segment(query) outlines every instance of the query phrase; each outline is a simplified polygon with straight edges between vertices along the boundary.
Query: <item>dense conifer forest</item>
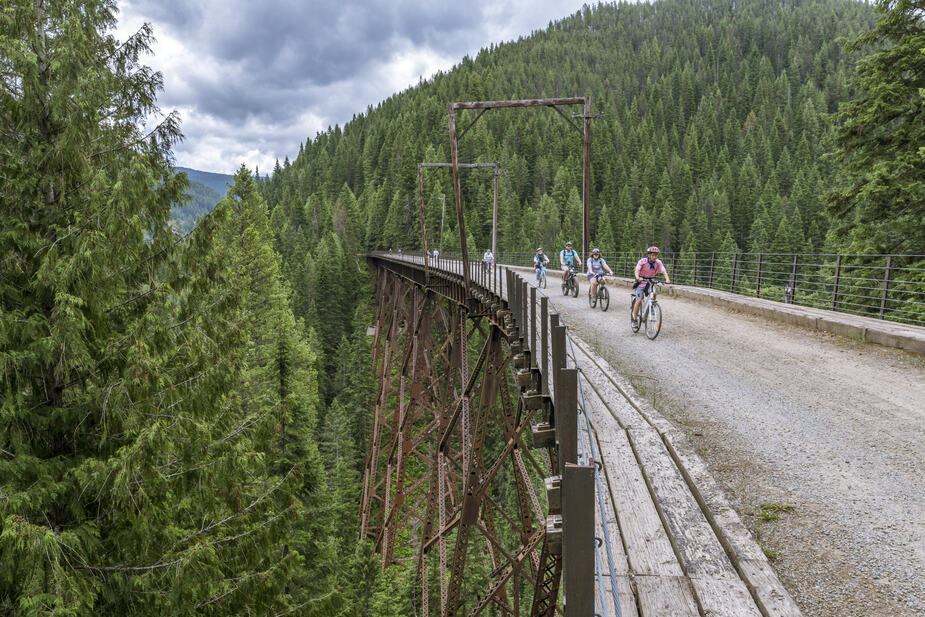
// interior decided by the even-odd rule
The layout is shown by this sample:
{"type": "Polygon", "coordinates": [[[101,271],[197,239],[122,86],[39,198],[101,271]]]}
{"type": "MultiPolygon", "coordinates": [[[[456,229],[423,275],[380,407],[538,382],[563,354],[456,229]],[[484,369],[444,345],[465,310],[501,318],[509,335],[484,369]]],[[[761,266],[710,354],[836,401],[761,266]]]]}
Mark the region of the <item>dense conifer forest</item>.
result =
{"type": "MultiPolygon", "coordinates": [[[[590,95],[594,113],[592,158],[592,240],[606,251],[636,251],[654,241],[665,250],[924,252],[921,153],[922,23],[914,2],[867,4],[845,0],[775,2],[674,0],[590,7],[515,42],[494,46],[310,139],[263,179],[242,166],[220,204],[187,233],[177,231],[170,214],[190,190],[186,174],[176,174],[170,149],[181,136],[176,116],[168,114],[149,137],[142,136],[139,118],[156,116],[161,77],[143,65],[153,34],[147,26],[126,42],[112,39],[114,1],[50,3],[13,0],[0,16],[0,271],[0,613],[14,615],[402,615],[412,613],[400,568],[382,572],[369,542],[357,542],[357,511],[365,454],[367,416],[374,394],[367,327],[371,320],[369,275],[359,255],[369,249],[420,247],[416,164],[448,161],[447,102],[590,95]],[[878,87],[891,79],[903,89],[878,87]]],[[[499,248],[522,252],[580,237],[581,138],[551,109],[486,113],[461,140],[460,161],[501,164],[499,248]]],[[[473,171],[462,178],[470,248],[490,242],[492,177],[473,171]]],[[[425,177],[426,226],[431,239],[440,228],[442,193],[452,202],[449,172],[435,169],[425,177]]],[[[447,216],[443,250],[459,246],[454,216],[447,216]]]]}

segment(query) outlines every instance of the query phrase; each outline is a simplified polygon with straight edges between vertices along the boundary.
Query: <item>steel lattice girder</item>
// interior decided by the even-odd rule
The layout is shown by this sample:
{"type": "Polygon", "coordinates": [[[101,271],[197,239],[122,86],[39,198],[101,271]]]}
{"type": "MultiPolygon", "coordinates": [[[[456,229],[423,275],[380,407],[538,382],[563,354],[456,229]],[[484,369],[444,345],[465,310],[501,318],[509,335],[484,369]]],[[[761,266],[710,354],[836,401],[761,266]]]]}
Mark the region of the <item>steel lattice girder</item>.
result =
{"type": "Polygon", "coordinates": [[[523,434],[529,431],[534,410],[525,410],[512,382],[510,366],[512,355],[503,314],[482,307],[470,313],[471,301],[460,302],[466,295],[450,289],[442,297],[402,274],[382,268],[379,272],[378,292],[379,305],[374,355],[378,386],[361,505],[361,537],[374,538],[384,566],[413,563],[421,616],[436,604],[427,594],[440,589],[440,614],[446,617],[464,614],[475,615],[492,602],[504,613],[518,614],[523,582],[534,591],[533,609],[554,610],[562,558],[540,554],[545,544],[545,518],[537,488],[545,477],[555,473],[548,460],[539,463],[524,446],[523,434]]]}

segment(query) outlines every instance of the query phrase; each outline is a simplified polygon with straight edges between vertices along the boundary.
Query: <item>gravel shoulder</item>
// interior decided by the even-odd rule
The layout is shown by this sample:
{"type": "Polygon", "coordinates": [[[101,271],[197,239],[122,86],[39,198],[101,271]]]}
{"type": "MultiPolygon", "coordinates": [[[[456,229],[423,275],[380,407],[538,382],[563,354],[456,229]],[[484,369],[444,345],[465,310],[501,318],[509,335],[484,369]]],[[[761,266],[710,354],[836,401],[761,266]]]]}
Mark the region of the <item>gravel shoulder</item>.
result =
{"type": "Polygon", "coordinates": [[[655,342],[629,330],[629,293],[625,287],[611,285],[611,306],[607,313],[588,307],[586,279],[578,298],[562,298],[552,278],[547,293],[567,324],[630,382],[637,391],[688,437],[772,561],[780,577],[807,617],[925,615],[925,357],[867,344],[711,307],[683,298],[663,296],[664,325],[655,342]]]}

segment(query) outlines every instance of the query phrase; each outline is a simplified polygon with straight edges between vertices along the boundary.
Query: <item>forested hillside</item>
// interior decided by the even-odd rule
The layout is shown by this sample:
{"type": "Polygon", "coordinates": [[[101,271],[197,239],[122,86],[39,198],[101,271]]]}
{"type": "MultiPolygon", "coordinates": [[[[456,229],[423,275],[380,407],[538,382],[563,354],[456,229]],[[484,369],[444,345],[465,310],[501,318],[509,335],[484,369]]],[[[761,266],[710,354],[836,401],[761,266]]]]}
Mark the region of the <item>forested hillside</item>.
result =
{"type": "Polygon", "coordinates": [[[182,232],[188,232],[194,227],[198,220],[213,209],[222,199],[224,192],[221,194],[212,188],[202,183],[190,179],[187,191],[188,201],[180,205],[174,205],[171,210],[171,216],[182,232]]]}
{"type": "MultiPolygon", "coordinates": [[[[823,249],[829,225],[822,203],[834,173],[825,155],[831,148],[832,114],[849,95],[847,83],[852,66],[836,40],[871,28],[874,19],[869,4],[840,0],[801,2],[703,2],[666,0],[649,4],[601,5],[565,19],[525,39],[489,49],[428,81],[394,96],[348,123],[308,140],[295,160],[279,167],[264,188],[284,244],[303,234],[310,250],[335,226],[328,212],[355,207],[357,238],[364,248],[419,247],[421,241],[416,192],[416,163],[449,161],[447,102],[590,95],[594,112],[605,114],[592,125],[591,241],[607,252],[638,249],[654,242],[666,250],[716,250],[734,247],[743,250],[792,252],[823,249]]],[[[553,110],[489,111],[460,142],[461,162],[499,162],[504,175],[500,187],[498,246],[501,251],[526,251],[580,237],[581,152],[579,135],[553,110]]],[[[489,174],[463,172],[463,201],[473,248],[486,247],[490,235],[492,194],[489,174]]],[[[425,171],[428,237],[439,235],[441,194],[453,195],[448,170],[425,171]]],[[[455,217],[448,217],[443,247],[458,246],[455,217]]],[[[472,122],[475,111],[456,119],[459,128],[472,122]]]]}

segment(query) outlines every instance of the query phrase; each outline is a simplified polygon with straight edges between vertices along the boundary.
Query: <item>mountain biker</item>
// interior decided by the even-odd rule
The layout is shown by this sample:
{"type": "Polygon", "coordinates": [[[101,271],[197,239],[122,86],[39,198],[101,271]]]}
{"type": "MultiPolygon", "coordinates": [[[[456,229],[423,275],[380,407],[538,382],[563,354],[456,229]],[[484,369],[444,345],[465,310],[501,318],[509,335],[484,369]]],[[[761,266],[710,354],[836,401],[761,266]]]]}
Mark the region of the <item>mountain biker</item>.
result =
{"type": "Polygon", "coordinates": [[[577,267],[579,259],[577,252],[572,247],[572,242],[567,241],[563,250],[559,252],[560,266],[563,272],[562,277],[563,282],[565,282],[568,273],[569,267],[577,267]]]}
{"type": "Polygon", "coordinates": [[[493,263],[494,258],[491,249],[487,249],[483,255],[483,264],[486,271],[490,269],[493,263]]]}
{"type": "Polygon", "coordinates": [[[658,246],[650,246],[647,250],[647,256],[639,260],[636,265],[634,270],[634,274],[636,281],[634,285],[634,291],[636,298],[633,309],[633,315],[632,320],[634,326],[638,325],[639,316],[638,315],[643,297],[648,294],[653,281],[656,275],[660,273],[662,274],[667,284],[671,283],[664,265],[658,257],[660,252],[658,246]]]}
{"type": "Polygon", "coordinates": [[[544,254],[542,248],[538,246],[533,261],[533,265],[535,272],[537,281],[540,280],[541,271],[544,270],[549,262],[548,256],[544,254]]]}
{"type": "Polygon", "coordinates": [[[596,295],[597,291],[598,275],[602,275],[604,270],[612,276],[613,272],[602,257],[600,249],[594,247],[587,262],[587,274],[591,285],[590,294],[592,299],[592,307],[596,302],[596,295]]]}

